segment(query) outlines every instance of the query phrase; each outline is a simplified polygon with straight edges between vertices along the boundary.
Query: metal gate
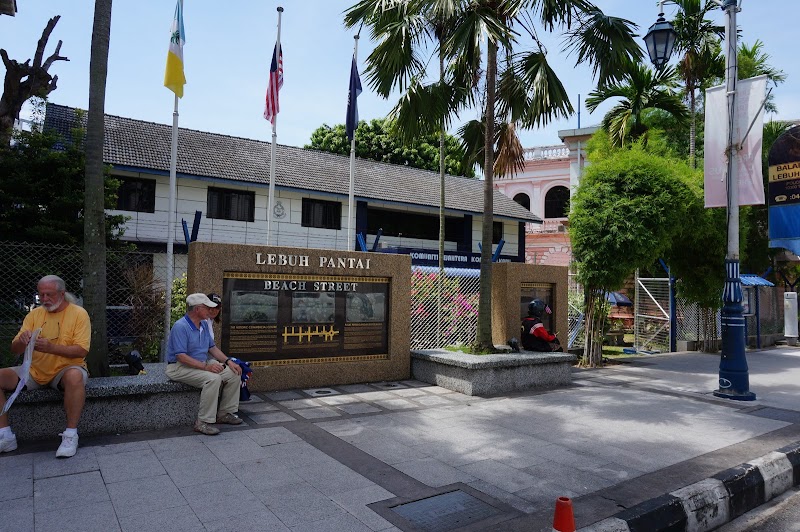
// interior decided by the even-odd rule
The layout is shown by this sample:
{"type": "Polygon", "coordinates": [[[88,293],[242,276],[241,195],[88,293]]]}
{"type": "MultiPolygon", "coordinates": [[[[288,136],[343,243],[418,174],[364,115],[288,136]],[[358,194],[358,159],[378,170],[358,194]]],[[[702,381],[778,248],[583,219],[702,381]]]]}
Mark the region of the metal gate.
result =
{"type": "Polygon", "coordinates": [[[635,303],[634,344],[637,351],[653,353],[658,352],[669,352],[670,342],[670,290],[668,278],[640,278],[637,271],[636,278],[635,303]]]}

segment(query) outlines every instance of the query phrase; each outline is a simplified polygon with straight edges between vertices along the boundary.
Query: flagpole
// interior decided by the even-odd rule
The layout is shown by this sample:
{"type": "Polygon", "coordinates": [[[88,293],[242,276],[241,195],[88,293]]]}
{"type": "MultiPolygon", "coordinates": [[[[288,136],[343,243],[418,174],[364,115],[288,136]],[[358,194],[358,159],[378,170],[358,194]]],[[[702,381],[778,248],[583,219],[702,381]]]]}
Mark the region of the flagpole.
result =
{"type": "MultiPolygon", "coordinates": [[[[277,112],[272,119],[272,138],[270,164],[270,173],[268,199],[267,212],[267,245],[270,245],[271,230],[271,226],[273,214],[273,209],[274,189],[276,169],[276,146],[277,134],[276,130],[277,118],[277,112]]],[[[278,16],[278,21],[276,47],[274,52],[276,56],[276,61],[280,64],[281,49],[280,45],[281,19],[283,8],[277,6],[278,16]]]]}
{"type": "MultiPolygon", "coordinates": [[[[351,141],[350,154],[350,168],[349,185],[348,208],[347,243],[347,251],[354,251],[353,242],[353,229],[352,225],[353,221],[354,197],[354,185],[355,163],[355,129],[357,129],[357,122],[353,127],[353,137],[351,141]]],[[[354,37],[354,61],[357,61],[357,52],[359,36],[357,33],[354,37]]],[[[355,95],[351,94],[350,98],[355,98],[355,95]]],[[[355,105],[355,100],[350,104],[355,105]]]]}
{"type": "Polygon", "coordinates": [[[174,93],[174,102],[171,147],[170,162],[169,203],[167,215],[167,239],[164,326],[164,342],[159,356],[162,363],[166,358],[167,337],[171,327],[172,286],[174,278],[174,242],[177,188],[176,168],[177,164],[179,111],[179,99],[183,94],[183,86],[186,82],[183,65],[183,44],[185,40],[185,34],[183,24],[183,0],[178,0],[171,30],[170,47],[167,56],[164,85],[174,93]]]}
{"type": "MultiPolygon", "coordinates": [[[[167,242],[167,270],[165,296],[165,312],[164,321],[165,331],[169,331],[171,327],[172,286],[174,277],[174,242],[176,207],[176,193],[177,183],[176,172],[178,141],[178,133],[179,111],[178,112],[179,99],[176,93],[174,97],[174,104],[172,132],[169,189],[169,209],[167,214],[168,220],[167,225],[168,229],[167,242]]],[[[162,363],[165,359],[166,349],[161,350],[162,363]]]]}

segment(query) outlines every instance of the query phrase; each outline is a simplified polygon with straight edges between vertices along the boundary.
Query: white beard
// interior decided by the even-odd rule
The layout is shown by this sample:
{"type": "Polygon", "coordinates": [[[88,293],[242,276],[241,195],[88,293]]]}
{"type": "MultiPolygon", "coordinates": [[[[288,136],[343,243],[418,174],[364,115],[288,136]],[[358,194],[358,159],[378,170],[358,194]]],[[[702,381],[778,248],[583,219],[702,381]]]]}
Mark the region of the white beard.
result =
{"type": "Polygon", "coordinates": [[[48,312],[54,312],[60,307],[64,300],[64,299],[63,295],[57,302],[52,303],[49,305],[43,305],[48,312]]]}

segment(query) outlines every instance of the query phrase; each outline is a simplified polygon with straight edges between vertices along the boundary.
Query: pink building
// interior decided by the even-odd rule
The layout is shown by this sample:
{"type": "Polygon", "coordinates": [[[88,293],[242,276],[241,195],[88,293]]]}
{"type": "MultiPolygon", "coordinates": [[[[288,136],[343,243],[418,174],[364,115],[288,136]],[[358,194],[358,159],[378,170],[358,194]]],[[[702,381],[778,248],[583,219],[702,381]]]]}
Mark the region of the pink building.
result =
{"type": "Polygon", "coordinates": [[[526,262],[534,264],[568,266],[571,261],[571,246],[568,233],[568,219],[570,198],[579,182],[585,162],[585,150],[586,142],[598,127],[585,128],[558,131],[563,144],[537,147],[526,149],[524,170],[510,178],[495,178],[495,188],[544,220],[542,224],[526,223],[525,250],[526,262]]]}

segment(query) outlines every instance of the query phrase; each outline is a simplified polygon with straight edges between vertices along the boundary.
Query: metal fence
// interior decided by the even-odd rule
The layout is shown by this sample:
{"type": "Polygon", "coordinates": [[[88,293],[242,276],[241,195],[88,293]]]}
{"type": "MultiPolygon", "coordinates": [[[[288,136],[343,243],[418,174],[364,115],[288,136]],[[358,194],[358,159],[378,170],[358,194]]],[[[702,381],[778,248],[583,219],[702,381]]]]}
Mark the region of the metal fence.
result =
{"type": "Polygon", "coordinates": [[[670,295],[669,278],[640,278],[637,271],[634,307],[634,345],[637,351],[658,352],[670,352],[670,295]]]}
{"type": "Polygon", "coordinates": [[[583,288],[577,281],[577,274],[569,273],[568,280],[568,323],[569,327],[568,344],[568,349],[576,349],[584,347],[585,343],[584,330],[584,315],[583,311],[584,305],[584,292],[583,288]]]}
{"type": "MultiPolygon", "coordinates": [[[[758,347],[760,334],[762,341],[762,345],[769,345],[775,340],[774,335],[783,335],[783,290],[778,287],[755,286],[744,287],[745,305],[744,313],[746,324],[745,332],[747,339],[747,345],[751,347],[758,347]],[[764,338],[771,335],[771,339],[764,338]]],[[[688,304],[682,298],[676,297],[676,339],[696,342],[704,340],[706,336],[711,336],[708,340],[720,340],[721,328],[721,316],[718,310],[709,325],[705,324],[702,310],[695,304],[688,304]]]]}
{"type": "MultiPolygon", "coordinates": [[[[107,328],[111,354],[116,351],[115,346],[126,345],[137,348],[148,360],[157,360],[163,331],[166,280],[168,276],[164,254],[143,252],[109,251],[107,255],[107,328]]],[[[77,247],[59,245],[0,242],[0,254],[4,259],[4,279],[0,286],[0,357],[6,361],[10,355],[10,342],[17,333],[26,314],[38,304],[37,283],[42,276],[53,274],[64,279],[67,291],[75,296],[78,303],[82,304],[83,294],[82,267],[82,250],[77,247]]],[[[186,271],[186,256],[176,255],[174,276],[179,279],[186,271]]]]}
{"type": "Polygon", "coordinates": [[[426,349],[439,348],[457,344],[473,344],[476,339],[480,281],[478,270],[448,268],[440,279],[438,268],[426,267],[413,267],[411,279],[411,349],[426,349]],[[441,296],[438,295],[441,284],[441,296]]]}

